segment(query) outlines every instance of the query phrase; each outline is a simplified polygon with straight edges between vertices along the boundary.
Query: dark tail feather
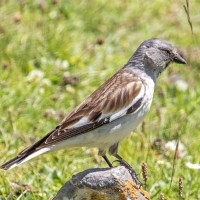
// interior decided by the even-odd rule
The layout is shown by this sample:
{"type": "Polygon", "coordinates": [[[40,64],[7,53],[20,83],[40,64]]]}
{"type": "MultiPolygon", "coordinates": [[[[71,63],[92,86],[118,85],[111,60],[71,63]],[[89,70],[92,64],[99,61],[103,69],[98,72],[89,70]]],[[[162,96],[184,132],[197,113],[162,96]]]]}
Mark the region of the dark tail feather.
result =
{"type": "Polygon", "coordinates": [[[23,158],[26,158],[24,157],[18,157],[18,156],[8,161],[2,165],[1,164],[0,168],[6,170],[10,169],[13,165],[20,163],[21,160],[22,162],[23,158]]]}
{"type": "Polygon", "coordinates": [[[21,152],[14,158],[8,161],[2,165],[1,164],[0,169],[8,170],[15,167],[16,166],[33,158],[41,154],[45,153],[46,152],[41,150],[44,148],[38,148],[42,145],[52,132],[53,133],[56,129],[49,133],[43,138],[21,152]],[[36,154],[37,153],[38,151],[38,154],[36,154]],[[35,155],[34,154],[35,152],[35,155]]]}

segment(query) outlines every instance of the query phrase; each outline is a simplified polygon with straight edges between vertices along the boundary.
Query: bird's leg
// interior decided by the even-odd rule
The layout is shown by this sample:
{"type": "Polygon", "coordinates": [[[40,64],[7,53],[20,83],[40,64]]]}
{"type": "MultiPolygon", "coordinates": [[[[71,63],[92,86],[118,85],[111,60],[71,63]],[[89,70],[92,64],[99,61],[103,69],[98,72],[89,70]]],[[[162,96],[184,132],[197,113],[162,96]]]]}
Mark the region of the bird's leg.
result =
{"type": "Polygon", "coordinates": [[[110,168],[114,167],[113,166],[111,162],[109,160],[106,155],[106,151],[101,149],[99,149],[98,155],[102,156],[110,168]]]}
{"type": "Polygon", "coordinates": [[[111,162],[109,160],[106,155],[102,155],[102,156],[110,168],[114,167],[113,166],[111,162]]]}
{"type": "Polygon", "coordinates": [[[137,185],[142,186],[142,184],[138,178],[138,177],[135,171],[131,166],[130,164],[125,161],[122,157],[117,154],[115,155],[114,155],[119,161],[121,165],[125,166],[129,171],[133,179],[137,185]]]}

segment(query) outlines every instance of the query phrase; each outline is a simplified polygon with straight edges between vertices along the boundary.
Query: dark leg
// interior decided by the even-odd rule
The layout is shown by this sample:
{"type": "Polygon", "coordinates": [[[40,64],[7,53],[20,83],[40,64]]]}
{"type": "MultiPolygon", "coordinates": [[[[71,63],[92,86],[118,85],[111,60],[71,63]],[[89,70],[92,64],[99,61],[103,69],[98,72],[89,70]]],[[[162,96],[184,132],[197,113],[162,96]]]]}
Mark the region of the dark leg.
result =
{"type": "Polygon", "coordinates": [[[110,168],[112,168],[113,167],[111,162],[109,160],[106,155],[102,155],[102,156],[110,168]]]}
{"type": "Polygon", "coordinates": [[[127,163],[122,157],[117,154],[115,155],[114,155],[119,161],[121,165],[125,166],[130,172],[131,175],[133,179],[137,185],[142,186],[142,184],[139,180],[136,173],[132,167],[131,168],[130,164],[127,163]]]}

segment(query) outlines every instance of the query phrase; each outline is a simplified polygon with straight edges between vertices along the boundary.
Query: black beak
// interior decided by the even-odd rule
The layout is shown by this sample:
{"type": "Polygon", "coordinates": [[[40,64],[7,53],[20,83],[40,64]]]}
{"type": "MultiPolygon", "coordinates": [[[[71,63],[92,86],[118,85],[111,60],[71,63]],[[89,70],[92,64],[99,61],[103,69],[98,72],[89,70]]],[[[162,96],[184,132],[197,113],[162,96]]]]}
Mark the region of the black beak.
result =
{"type": "Polygon", "coordinates": [[[176,54],[175,55],[173,59],[174,62],[176,63],[183,64],[187,64],[187,63],[178,53],[176,54]]]}

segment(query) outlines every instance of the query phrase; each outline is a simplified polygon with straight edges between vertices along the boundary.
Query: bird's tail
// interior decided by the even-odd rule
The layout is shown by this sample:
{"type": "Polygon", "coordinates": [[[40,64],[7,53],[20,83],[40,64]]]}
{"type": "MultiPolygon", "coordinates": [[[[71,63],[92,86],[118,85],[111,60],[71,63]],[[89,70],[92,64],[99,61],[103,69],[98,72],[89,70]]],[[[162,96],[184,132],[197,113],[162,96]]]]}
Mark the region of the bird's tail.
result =
{"type": "Polygon", "coordinates": [[[45,153],[51,150],[49,149],[51,148],[46,147],[48,148],[44,148],[34,152],[35,153],[27,153],[22,156],[19,155],[3,164],[3,165],[0,166],[1,169],[8,170],[13,168],[27,161],[32,159],[33,158],[45,153]]]}
{"type": "Polygon", "coordinates": [[[51,151],[51,147],[46,147],[40,148],[42,145],[52,132],[56,131],[54,129],[53,131],[49,133],[43,138],[21,152],[14,158],[8,161],[2,165],[1,164],[0,169],[8,170],[13,168],[27,161],[32,159],[33,158],[45,153],[51,151]]]}

